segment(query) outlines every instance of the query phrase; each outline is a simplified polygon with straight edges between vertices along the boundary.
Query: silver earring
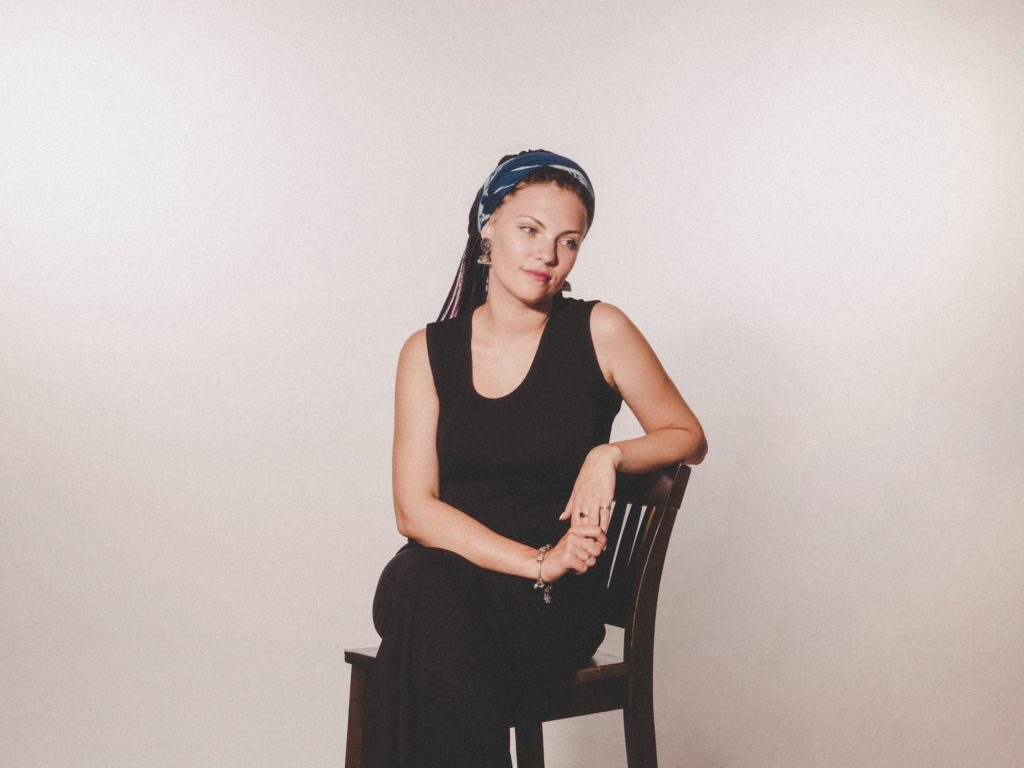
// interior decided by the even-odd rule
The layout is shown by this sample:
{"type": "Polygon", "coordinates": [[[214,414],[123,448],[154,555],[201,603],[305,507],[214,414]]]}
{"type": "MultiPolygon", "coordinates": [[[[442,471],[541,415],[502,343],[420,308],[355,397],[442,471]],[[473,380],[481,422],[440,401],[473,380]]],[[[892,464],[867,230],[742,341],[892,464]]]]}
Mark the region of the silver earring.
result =
{"type": "Polygon", "coordinates": [[[478,255],[477,262],[479,264],[488,266],[491,265],[491,256],[492,244],[490,238],[482,238],[480,245],[480,254],[478,255]]]}

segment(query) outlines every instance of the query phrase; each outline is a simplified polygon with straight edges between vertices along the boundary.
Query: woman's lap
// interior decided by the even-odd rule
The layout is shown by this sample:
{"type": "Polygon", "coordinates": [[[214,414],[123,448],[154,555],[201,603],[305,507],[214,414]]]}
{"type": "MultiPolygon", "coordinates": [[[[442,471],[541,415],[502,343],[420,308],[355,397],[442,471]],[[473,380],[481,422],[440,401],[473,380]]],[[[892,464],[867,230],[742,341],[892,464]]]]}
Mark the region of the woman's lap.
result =
{"type": "MultiPolygon", "coordinates": [[[[484,625],[491,642],[508,647],[511,662],[520,672],[539,671],[553,673],[560,669],[571,670],[591,654],[603,636],[603,624],[593,618],[596,613],[591,606],[580,604],[587,597],[580,589],[568,590],[561,584],[555,584],[553,604],[547,605],[529,580],[482,569],[454,552],[412,544],[402,548],[387,565],[381,575],[374,601],[373,616],[378,633],[385,637],[391,624],[414,604],[418,612],[446,610],[446,626],[462,621],[484,625]]],[[[456,631],[457,627],[447,626],[444,631],[456,631]]]]}
{"type": "Polygon", "coordinates": [[[382,638],[377,667],[371,677],[371,718],[375,720],[377,735],[374,748],[387,756],[387,765],[485,765],[498,765],[507,754],[510,708],[548,681],[569,673],[595,649],[604,630],[566,596],[562,604],[546,605],[528,580],[483,570],[451,551],[408,544],[387,564],[380,578],[373,606],[374,623],[382,638]]]}

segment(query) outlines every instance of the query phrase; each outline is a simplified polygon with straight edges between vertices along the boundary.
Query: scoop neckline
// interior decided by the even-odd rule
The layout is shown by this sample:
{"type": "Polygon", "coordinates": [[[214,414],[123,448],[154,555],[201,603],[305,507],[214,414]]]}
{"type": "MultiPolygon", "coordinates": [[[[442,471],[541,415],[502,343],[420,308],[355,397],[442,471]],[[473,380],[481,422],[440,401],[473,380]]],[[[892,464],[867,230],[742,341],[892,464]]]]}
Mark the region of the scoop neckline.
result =
{"type": "Polygon", "coordinates": [[[480,393],[475,386],[472,350],[473,328],[473,319],[475,312],[469,313],[467,336],[466,353],[468,372],[468,384],[470,392],[480,400],[496,402],[509,399],[525,388],[533,375],[545,345],[556,309],[554,303],[540,336],[532,361],[525,375],[518,385],[506,394],[494,397],[487,396],[480,393]]]}

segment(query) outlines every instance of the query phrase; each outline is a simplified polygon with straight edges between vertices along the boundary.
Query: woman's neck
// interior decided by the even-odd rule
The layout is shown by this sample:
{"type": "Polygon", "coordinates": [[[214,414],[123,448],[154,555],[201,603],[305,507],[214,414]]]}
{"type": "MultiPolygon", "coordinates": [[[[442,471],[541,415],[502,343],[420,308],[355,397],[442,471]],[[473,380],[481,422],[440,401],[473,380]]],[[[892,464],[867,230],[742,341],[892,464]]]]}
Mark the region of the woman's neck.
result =
{"type": "Polygon", "coordinates": [[[479,328],[490,336],[498,338],[509,337],[520,337],[539,333],[546,324],[551,312],[551,304],[545,307],[534,307],[497,300],[488,297],[487,301],[476,311],[475,319],[479,328]]]}

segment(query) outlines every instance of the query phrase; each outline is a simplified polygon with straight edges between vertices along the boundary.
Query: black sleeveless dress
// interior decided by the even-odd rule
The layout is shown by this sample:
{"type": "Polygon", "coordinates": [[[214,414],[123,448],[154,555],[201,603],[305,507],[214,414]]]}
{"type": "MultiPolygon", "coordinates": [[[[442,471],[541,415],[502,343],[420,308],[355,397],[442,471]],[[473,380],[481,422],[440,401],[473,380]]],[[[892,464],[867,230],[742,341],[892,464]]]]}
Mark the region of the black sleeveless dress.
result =
{"type": "MultiPolygon", "coordinates": [[[[511,765],[508,726],[516,707],[535,693],[535,687],[571,673],[591,655],[605,635],[599,616],[600,584],[588,575],[563,577],[553,587],[551,604],[546,604],[530,580],[481,569],[453,552],[408,543],[383,571],[374,601],[374,622],[382,640],[368,686],[367,764],[376,768],[498,768],[511,765]]],[[[441,499],[503,535],[534,547],[559,541],[569,524],[559,519],[588,450],[607,441],[622,398],[604,381],[589,332],[593,303],[557,297],[531,367],[521,385],[503,398],[485,398],[472,387],[471,314],[427,326],[428,354],[440,405],[437,434],[441,499]]]]}

